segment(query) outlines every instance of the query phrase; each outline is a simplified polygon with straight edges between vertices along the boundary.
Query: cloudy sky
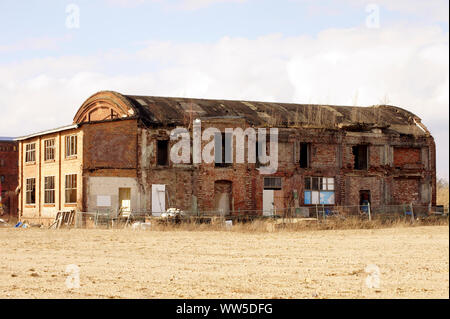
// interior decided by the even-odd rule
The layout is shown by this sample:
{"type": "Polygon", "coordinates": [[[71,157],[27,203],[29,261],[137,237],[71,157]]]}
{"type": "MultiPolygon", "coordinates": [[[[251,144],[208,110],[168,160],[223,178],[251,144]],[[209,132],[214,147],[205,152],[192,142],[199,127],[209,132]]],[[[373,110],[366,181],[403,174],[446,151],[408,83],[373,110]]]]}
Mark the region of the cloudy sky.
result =
{"type": "Polygon", "coordinates": [[[316,1],[312,0],[91,0],[70,1],[30,0],[0,0],[0,136],[18,136],[71,123],[77,109],[87,97],[100,90],[114,90],[127,94],[278,101],[282,102],[317,103],[366,106],[383,103],[400,106],[417,114],[436,139],[438,175],[448,179],[449,137],[449,5],[447,0],[369,0],[316,1]]]}

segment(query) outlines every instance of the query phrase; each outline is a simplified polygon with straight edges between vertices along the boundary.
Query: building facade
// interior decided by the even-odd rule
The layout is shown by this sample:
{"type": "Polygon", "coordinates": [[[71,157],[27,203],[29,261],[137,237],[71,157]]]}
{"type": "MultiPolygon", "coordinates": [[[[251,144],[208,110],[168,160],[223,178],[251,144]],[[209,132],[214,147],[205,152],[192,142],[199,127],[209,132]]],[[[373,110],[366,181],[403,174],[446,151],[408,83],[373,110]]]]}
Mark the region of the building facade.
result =
{"type": "Polygon", "coordinates": [[[90,212],[105,208],[115,212],[121,209],[159,213],[172,206],[188,211],[220,211],[226,214],[249,213],[270,214],[294,207],[310,207],[315,205],[338,206],[357,206],[369,202],[374,209],[403,204],[435,205],[436,198],[435,147],[433,138],[417,116],[401,108],[390,106],[359,107],[177,98],[123,95],[113,91],[101,91],[88,98],[75,115],[72,125],[18,138],[19,152],[20,219],[46,221],[55,217],[56,211],[71,208],[79,211],[90,212]],[[244,163],[226,157],[230,150],[235,156],[239,146],[237,139],[227,142],[239,130],[247,133],[264,129],[277,128],[277,169],[269,174],[262,174],[263,163],[248,161],[248,155],[264,145],[258,133],[255,148],[244,142],[244,163]],[[172,158],[180,155],[179,143],[183,135],[174,135],[175,129],[181,130],[189,140],[187,156],[180,162],[173,162],[172,158]],[[213,161],[195,160],[196,145],[206,154],[212,151],[213,161]],[[198,125],[201,135],[196,137],[198,125]]]}
{"type": "Polygon", "coordinates": [[[1,202],[0,214],[4,214],[15,217],[17,216],[18,209],[18,205],[16,191],[18,180],[18,148],[17,143],[12,138],[0,137],[0,176],[1,202]]]}

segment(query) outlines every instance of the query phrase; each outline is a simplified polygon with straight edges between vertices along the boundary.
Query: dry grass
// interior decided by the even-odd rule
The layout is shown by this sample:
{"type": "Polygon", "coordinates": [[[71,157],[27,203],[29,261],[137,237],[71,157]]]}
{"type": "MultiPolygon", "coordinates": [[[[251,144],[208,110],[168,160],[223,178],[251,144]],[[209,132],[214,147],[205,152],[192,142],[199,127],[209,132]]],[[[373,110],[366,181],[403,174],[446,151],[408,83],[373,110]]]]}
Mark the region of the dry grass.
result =
{"type": "Polygon", "coordinates": [[[449,204],[449,190],[448,186],[446,187],[442,187],[437,189],[437,205],[443,205],[448,206],[449,204]]]}
{"type": "Polygon", "coordinates": [[[4,243],[0,261],[0,298],[359,298],[449,298],[449,226],[405,227],[395,227],[380,229],[368,229],[288,231],[282,230],[271,232],[261,231],[265,225],[254,224],[243,231],[237,231],[237,227],[230,231],[207,231],[202,224],[194,231],[145,231],[89,229],[56,230],[40,229],[0,229],[0,241],[4,243]],[[68,289],[65,285],[67,275],[64,270],[70,263],[80,267],[80,289],[68,289]],[[368,289],[364,284],[368,274],[364,271],[368,264],[376,264],[380,269],[380,288],[368,289]]]}
{"type": "Polygon", "coordinates": [[[210,224],[188,223],[172,224],[154,220],[151,223],[152,230],[163,231],[223,231],[251,233],[260,232],[292,232],[312,230],[333,230],[356,229],[370,229],[391,228],[414,227],[427,225],[444,226],[448,226],[449,222],[447,217],[438,217],[434,218],[430,217],[425,220],[417,220],[411,221],[410,217],[406,218],[386,219],[362,220],[356,217],[350,217],[345,219],[328,219],[325,221],[313,219],[298,219],[292,218],[271,220],[273,219],[259,220],[243,223],[234,223],[231,228],[227,228],[223,221],[218,220],[214,223],[210,224]]]}

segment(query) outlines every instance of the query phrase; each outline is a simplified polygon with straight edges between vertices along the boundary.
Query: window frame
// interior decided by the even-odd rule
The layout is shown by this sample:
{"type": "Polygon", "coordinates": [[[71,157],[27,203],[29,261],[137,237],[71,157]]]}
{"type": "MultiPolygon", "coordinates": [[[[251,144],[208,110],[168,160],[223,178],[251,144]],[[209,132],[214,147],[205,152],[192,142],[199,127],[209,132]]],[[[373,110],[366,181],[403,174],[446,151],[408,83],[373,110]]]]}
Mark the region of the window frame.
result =
{"type": "Polygon", "coordinates": [[[315,176],[305,176],[304,178],[303,201],[303,205],[336,205],[335,195],[336,197],[336,190],[335,183],[336,179],[335,177],[315,176]],[[324,204],[320,202],[321,195],[320,197],[321,192],[333,192],[334,196],[333,203],[324,204]],[[317,203],[313,201],[313,192],[317,194],[317,203]],[[307,197],[307,192],[309,192],[309,204],[306,203],[307,197]],[[306,187],[308,180],[309,187],[306,187]],[[325,184],[324,182],[325,179],[325,184]]]}
{"type": "Polygon", "coordinates": [[[272,177],[263,177],[263,189],[266,190],[282,190],[282,185],[283,185],[282,181],[282,177],[274,176],[270,176],[272,177]],[[270,180],[275,181],[279,181],[279,184],[278,182],[268,183],[265,182],[270,180]],[[269,184],[271,185],[268,185],[269,184]]]}
{"type": "Polygon", "coordinates": [[[49,139],[45,139],[44,142],[44,161],[53,161],[55,160],[56,150],[55,138],[51,138],[49,139]],[[52,158],[48,157],[48,154],[52,154],[52,158]],[[53,142],[53,144],[52,145],[48,145],[49,142],[53,142]]]}
{"type": "Polygon", "coordinates": [[[25,146],[25,163],[35,163],[36,161],[36,142],[31,142],[33,143],[26,143],[25,146]],[[31,146],[33,146],[32,150],[31,148],[31,146]],[[32,159],[29,158],[32,157],[32,159]],[[27,148],[29,148],[30,146],[30,149],[27,148]]]}
{"type": "Polygon", "coordinates": [[[77,192],[77,180],[78,175],[76,174],[66,174],[65,177],[65,182],[64,186],[65,194],[65,199],[64,197],[65,204],[76,204],[78,199],[77,192]],[[75,192],[75,201],[68,201],[69,198],[74,194],[69,193],[69,197],[67,192],[75,192]],[[70,177],[75,177],[74,179],[70,180],[70,177]],[[68,182],[72,182],[71,185],[68,185],[68,182]]]}
{"type": "Polygon", "coordinates": [[[44,204],[55,204],[56,200],[55,199],[55,176],[45,176],[44,179],[44,204]],[[52,179],[52,182],[50,186],[52,186],[52,188],[48,188],[48,179],[52,179]],[[51,195],[50,197],[54,200],[52,201],[48,201],[49,194],[51,195]]]}
{"type": "Polygon", "coordinates": [[[36,203],[36,178],[34,177],[30,178],[27,178],[26,181],[26,192],[25,201],[26,205],[35,205],[36,203]],[[32,194],[34,194],[34,198],[33,201],[31,201],[32,197],[33,197],[32,194]],[[30,182],[33,181],[32,183],[30,182]],[[30,188],[31,186],[31,190],[30,188]],[[30,195],[30,199],[29,197],[30,195]]]}
{"type": "Polygon", "coordinates": [[[66,135],[65,138],[65,158],[73,158],[77,157],[77,151],[78,143],[77,139],[78,135],[76,134],[72,134],[70,135],[66,135]],[[74,144],[73,146],[73,142],[74,140],[74,144]],[[72,139],[73,137],[73,141],[72,139]]]}

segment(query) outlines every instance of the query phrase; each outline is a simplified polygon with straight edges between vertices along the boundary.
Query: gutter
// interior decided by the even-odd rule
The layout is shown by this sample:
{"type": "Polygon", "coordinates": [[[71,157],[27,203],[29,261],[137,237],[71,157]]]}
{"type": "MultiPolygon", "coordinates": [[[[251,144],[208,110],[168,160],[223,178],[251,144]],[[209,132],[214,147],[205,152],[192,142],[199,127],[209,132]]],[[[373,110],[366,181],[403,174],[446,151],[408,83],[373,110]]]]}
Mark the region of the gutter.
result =
{"type": "Polygon", "coordinates": [[[30,138],[37,137],[43,135],[54,133],[55,133],[68,130],[77,128],[80,126],[77,124],[71,124],[73,125],[69,125],[57,128],[39,132],[28,135],[15,138],[14,141],[22,141],[30,138]]]}

